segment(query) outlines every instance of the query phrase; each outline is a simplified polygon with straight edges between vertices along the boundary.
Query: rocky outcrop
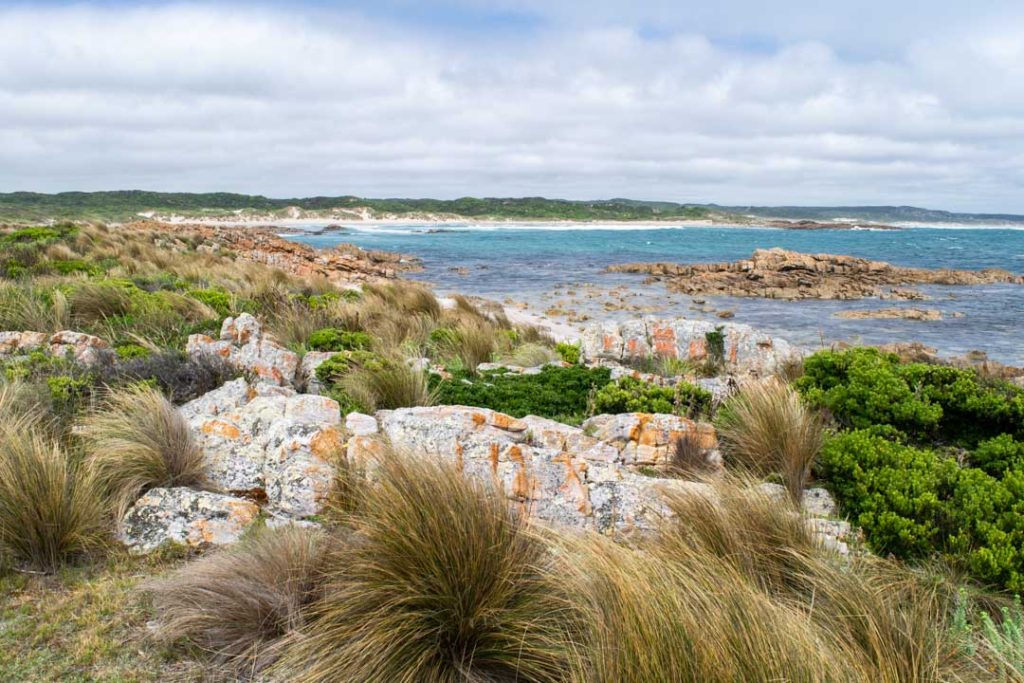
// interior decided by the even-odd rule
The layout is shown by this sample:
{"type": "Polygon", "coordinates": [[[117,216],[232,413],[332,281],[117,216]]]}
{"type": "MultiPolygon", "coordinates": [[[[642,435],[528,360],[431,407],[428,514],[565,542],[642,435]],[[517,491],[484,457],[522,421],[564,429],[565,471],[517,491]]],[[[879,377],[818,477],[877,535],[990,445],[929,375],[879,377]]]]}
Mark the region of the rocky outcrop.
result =
{"type": "MultiPolygon", "coordinates": [[[[833,316],[844,319],[880,319],[884,320],[895,319],[928,322],[942,321],[944,317],[942,311],[935,309],[905,308],[895,308],[889,308],[866,310],[851,310],[836,312],[833,316]]],[[[962,314],[954,313],[951,317],[962,317],[962,314]]]]}
{"type": "Polygon", "coordinates": [[[688,486],[679,480],[644,476],[634,465],[661,463],[667,450],[665,441],[681,433],[698,433],[710,449],[716,445],[713,428],[670,416],[622,416],[621,422],[635,425],[633,435],[608,429],[608,435],[623,438],[608,442],[591,433],[592,429],[577,428],[534,416],[518,419],[486,409],[456,406],[385,410],[377,414],[380,437],[354,437],[349,443],[349,458],[369,458],[380,454],[379,438],[387,439],[396,450],[451,460],[464,473],[490,483],[534,517],[559,525],[605,531],[651,528],[659,516],[666,514],[661,489],[688,486]]]}
{"type": "Polygon", "coordinates": [[[237,541],[246,528],[258,518],[259,509],[256,504],[243,498],[181,487],[153,489],[144,494],[130,509],[119,526],[118,537],[133,553],[151,552],[169,541],[197,548],[213,545],[225,545],[237,541]]]}
{"type": "MultiPolygon", "coordinates": [[[[341,284],[394,278],[401,272],[416,270],[418,266],[415,259],[387,252],[368,251],[350,244],[343,244],[327,249],[315,249],[307,245],[279,237],[275,229],[249,226],[236,227],[190,224],[178,224],[174,226],[173,241],[180,243],[182,251],[188,247],[182,240],[188,239],[196,245],[195,250],[233,260],[267,265],[298,277],[325,278],[335,284],[341,284]]],[[[141,221],[127,225],[125,229],[167,235],[167,225],[152,221],[141,221]]]]}
{"type": "Polygon", "coordinates": [[[800,357],[800,351],[784,340],[771,337],[743,324],[727,323],[714,323],[699,320],[646,318],[620,322],[596,323],[585,330],[581,338],[581,350],[588,363],[604,358],[619,361],[650,356],[657,356],[704,362],[716,353],[713,341],[721,332],[721,361],[726,371],[741,374],[766,374],[772,372],[789,360],[800,357]]]}
{"type": "Polygon", "coordinates": [[[710,464],[717,466],[721,463],[717,450],[717,435],[712,425],[673,415],[658,414],[627,413],[616,415],[598,415],[582,423],[584,431],[591,434],[603,443],[610,445],[617,451],[617,461],[629,465],[655,466],[668,464],[672,444],[679,438],[689,438],[709,454],[710,464]]]}
{"type": "Polygon", "coordinates": [[[343,444],[339,405],[331,399],[315,395],[297,394],[291,389],[258,383],[251,385],[239,378],[180,408],[204,454],[207,474],[213,484],[222,490],[263,502],[267,512],[276,516],[300,518],[318,514],[335,473],[331,460],[341,451],[343,444]]]}
{"type": "Polygon", "coordinates": [[[664,280],[670,289],[690,295],[757,297],[784,299],[857,299],[864,298],[917,299],[924,298],[918,291],[901,287],[917,284],[970,285],[1001,283],[1024,284],[1024,277],[999,269],[987,269],[978,271],[910,268],[849,256],[825,254],[807,254],[775,248],[756,250],[751,258],[734,262],[695,264],[643,263],[612,266],[609,271],[646,274],[657,280],[664,280]]]}
{"type": "Polygon", "coordinates": [[[88,334],[67,330],[50,335],[45,333],[30,331],[8,331],[0,332],[0,357],[24,355],[36,351],[42,351],[54,357],[67,358],[85,366],[108,365],[114,362],[116,356],[109,344],[101,338],[88,334]]]}
{"type": "Polygon", "coordinates": [[[304,392],[314,394],[321,394],[324,390],[324,386],[317,376],[316,373],[317,368],[327,360],[340,352],[333,351],[308,351],[303,356],[297,372],[296,381],[296,386],[304,392]]]}
{"type": "Polygon", "coordinates": [[[208,336],[200,334],[191,335],[188,339],[186,350],[190,356],[207,355],[220,356],[237,369],[250,373],[261,381],[289,387],[295,382],[299,365],[299,356],[281,345],[263,331],[260,323],[251,314],[243,313],[236,318],[228,318],[223,322],[219,339],[215,340],[208,336]]]}

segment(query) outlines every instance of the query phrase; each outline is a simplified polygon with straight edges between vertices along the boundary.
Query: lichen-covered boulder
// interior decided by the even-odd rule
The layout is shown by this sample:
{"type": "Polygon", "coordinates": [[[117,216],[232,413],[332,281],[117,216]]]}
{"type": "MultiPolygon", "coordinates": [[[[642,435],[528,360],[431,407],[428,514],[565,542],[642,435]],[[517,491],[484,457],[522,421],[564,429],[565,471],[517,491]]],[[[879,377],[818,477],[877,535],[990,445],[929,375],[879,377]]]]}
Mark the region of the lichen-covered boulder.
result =
{"type": "Polygon", "coordinates": [[[57,357],[69,358],[83,365],[107,365],[113,362],[115,358],[115,354],[106,341],[98,337],[75,331],[60,331],[49,337],[48,348],[50,355],[57,357]]]}
{"type": "Polygon", "coordinates": [[[676,439],[687,438],[692,439],[698,447],[705,450],[710,463],[715,464],[719,463],[717,436],[713,425],[673,415],[663,414],[627,413],[615,415],[598,415],[583,422],[583,429],[597,439],[614,447],[620,454],[621,461],[628,465],[664,465],[670,460],[672,444],[676,439]]]}
{"type": "Polygon", "coordinates": [[[2,331],[0,334],[0,356],[5,356],[23,354],[42,348],[50,340],[50,335],[46,333],[30,331],[2,331]]]}
{"type": "Polygon", "coordinates": [[[604,532],[652,528],[657,518],[666,513],[661,492],[663,486],[680,486],[681,482],[642,476],[626,467],[621,446],[593,437],[581,429],[534,416],[518,419],[490,410],[460,406],[439,406],[378,412],[379,435],[353,436],[348,443],[348,458],[357,462],[388,456],[385,441],[414,457],[438,457],[452,463],[467,476],[488,483],[531,516],[560,526],[592,529],[604,532]]]}
{"type": "Polygon", "coordinates": [[[716,352],[709,340],[709,333],[712,339],[719,330],[723,336],[721,352],[725,370],[735,373],[763,375],[773,372],[788,360],[799,356],[801,351],[784,340],[771,337],[747,325],[735,323],[714,323],[700,320],[678,319],[667,320],[649,317],[620,322],[608,321],[596,323],[585,330],[581,339],[581,350],[587,362],[603,358],[619,360],[653,355],[701,362],[716,352]]]}
{"type": "Polygon", "coordinates": [[[259,322],[250,314],[244,313],[235,318],[227,318],[223,323],[219,340],[215,340],[208,336],[200,334],[190,335],[187,344],[187,352],[192,356],[206,354],[217,355],[227,360],[232,366],[250,373],[260,381],[283,386],[292,386],[296,379],[300,356],[281,345],[263,331],[259,322]]]}
{"type": "Polygon", "coordinates": [[[133,553],[151,552],[169,541],[197,548],[213,545],[223,545],[235,542],[249,525],[259,517],[259,507],[251,501],[238,497],[180,487],[153,489],[144,494],[128,511],[119,526],[118,537],[133,553]]]}
{"type": "Polygon", "coordinates": [[[295,393],[292,389],[259,383],[249,385],[243,378],[229,383],[179,408],[203,453],[208,477],[220,489],[265,500],[268,511],[276,515],[303,517],[318,514],[334,475],[332,460],[343,446],[340,410],[336,401],[322,396],[295,393]]]}

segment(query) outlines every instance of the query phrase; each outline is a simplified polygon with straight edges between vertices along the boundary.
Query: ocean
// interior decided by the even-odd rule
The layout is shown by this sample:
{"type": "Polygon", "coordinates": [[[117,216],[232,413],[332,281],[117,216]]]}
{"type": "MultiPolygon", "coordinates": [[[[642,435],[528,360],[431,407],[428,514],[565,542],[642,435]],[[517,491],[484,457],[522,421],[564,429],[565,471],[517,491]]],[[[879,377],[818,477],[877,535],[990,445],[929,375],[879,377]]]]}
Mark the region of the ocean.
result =
{"type": "Polygon", "coordinates": [[[618,263],[663,261],[685,263],[731,261],[749,257],[756,248],[780,247],[801,252],[847,254],[913,267],[972,269],[996,267],[1024,274],[1024,230],[993,228],[910,228],[898,231],[866,230],[824,230],[804,231],[743,227],[544,225],[352,225],[343,232],[324,235],[293,235],[288,238],[320,248],[343,242],[412,255],[421,259],[425,271],[409,276],[432,283],[440,293],[460,292],[527,306],[538,314],[552,307],[597,319],[633,317],[646,314],[716,320],[718,310],[732,310],[735,322],[744,322],[801,345],[816,347],[836,342],[877,343],[920,341],[950,356],[980,349],[1001,362],[1024,366],[1024,286],[998,285],[975,287],[917,287],[932,299],[914,302],[868,301],[785,301],[707,296],[705,306],[695,306],[687,296],[668,293],[662,284],[643,284],[643,276],[602,272],[607,266],[618,263]],[[837,311],[897,306],[938,309],[948,315],[943,321],[851,320],[833,317],[837,311]]]}

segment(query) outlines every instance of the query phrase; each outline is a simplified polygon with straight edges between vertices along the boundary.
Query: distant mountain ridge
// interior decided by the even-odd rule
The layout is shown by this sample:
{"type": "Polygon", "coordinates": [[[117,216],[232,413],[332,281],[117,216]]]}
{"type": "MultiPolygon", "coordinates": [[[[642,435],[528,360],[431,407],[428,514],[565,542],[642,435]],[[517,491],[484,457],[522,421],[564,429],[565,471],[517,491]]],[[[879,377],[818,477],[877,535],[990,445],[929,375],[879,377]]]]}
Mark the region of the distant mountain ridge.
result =
{"type": "Polygon", "coordinates": [[[280,198],[232,193],[174,193],[133,190],[125,191],[43,193],[27,192],[0,193],[0,222],[26,222],[71,219],[126,221],[143,215],[178,216],[185,218],[229,218],[235,216],[253,219],[310,218],[349,220],[380,218],[619,221],[706,220],[718,223],[754,224],[759,219],[834,222],[969,224],[1024,224],[1024,215],[988,213],[960,213],[907,206],[767,207],[649,201],[620,198],[601,200],[569,200],[538,197],[502,198],[465,197],[449,200],[422,198],[364,198],[350,195],[280,198]]]}

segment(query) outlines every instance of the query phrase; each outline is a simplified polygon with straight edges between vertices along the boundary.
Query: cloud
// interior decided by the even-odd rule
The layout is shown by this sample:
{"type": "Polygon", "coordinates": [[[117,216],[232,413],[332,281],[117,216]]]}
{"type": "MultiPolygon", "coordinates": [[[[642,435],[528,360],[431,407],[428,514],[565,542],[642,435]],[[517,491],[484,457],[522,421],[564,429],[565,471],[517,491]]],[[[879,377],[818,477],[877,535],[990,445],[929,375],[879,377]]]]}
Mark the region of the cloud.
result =
{"type": "MultiPolygon", "coordinates": [[[[551,12],[529,32],[489,30],[465,41],[362,13],[276,7],[170,5],[138,7],[32,6],[0,10],[0,191],[137,188],[198,191],[231,190],[279,196],[352,193],[373,196],[545,195],[582,198],[624,196],[727,203],[914,203],[950,208],[1024,212],[1024,52],[1015,39],[1024,23],[1012,17],[946,26],[946,33],[906,41],[899,50],[849,57],[846,41],[813,34],[814,21],[778,34],[777,44],[768,50],[717,39],[710,30],[637,28],[642,16],[621,16],[597,2],[593,20],[569,29],[566,18],[551,12]]],[[[539,12],[541,7],[510,1],[507,11],[539,12]]]]}

